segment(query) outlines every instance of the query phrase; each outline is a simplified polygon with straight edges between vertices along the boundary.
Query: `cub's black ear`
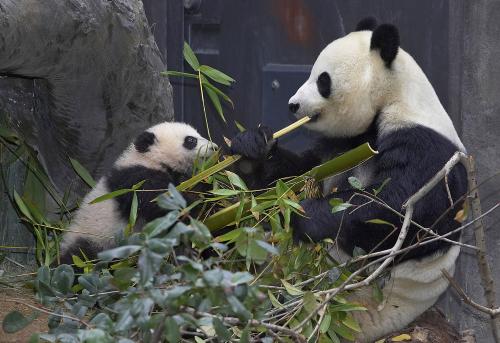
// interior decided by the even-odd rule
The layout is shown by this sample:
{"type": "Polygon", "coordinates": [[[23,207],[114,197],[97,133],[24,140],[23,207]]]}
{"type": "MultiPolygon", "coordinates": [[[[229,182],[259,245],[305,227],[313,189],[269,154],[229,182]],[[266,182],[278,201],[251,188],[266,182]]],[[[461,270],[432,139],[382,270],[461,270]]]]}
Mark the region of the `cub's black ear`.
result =
{"type": "Polygon", "coordinates": [[[394,25],[388,24],[382,24],[374,30],[372,35],[370,49],[376,49],[380,50],[380,55],[389,69],[398,52],[400,41],[398,29],[394,25]]]}
{"type": "Polygon", "coordinates": [[[370,16],[363,19],[357,24],[355,31],[363,31],[367,30],[372,31],[376,28],[378,23],[376,18],[370,16]]]}
{"type": "Polygon", "coordinates": [[[135,147],[138,152],[143,153],[147,152],[151,146],[155,143],[156,139],[156,137],[153,133],[146,131],[142,133],[135,139],[134,144],[135,147]]]}

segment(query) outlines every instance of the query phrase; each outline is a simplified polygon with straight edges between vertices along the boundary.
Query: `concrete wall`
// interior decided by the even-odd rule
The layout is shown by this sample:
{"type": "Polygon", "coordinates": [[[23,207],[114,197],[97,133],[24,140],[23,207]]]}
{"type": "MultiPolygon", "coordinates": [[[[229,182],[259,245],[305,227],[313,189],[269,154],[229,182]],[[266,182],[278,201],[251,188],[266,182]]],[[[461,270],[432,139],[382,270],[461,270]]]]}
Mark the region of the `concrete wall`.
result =
{"type": "MultiPolygon", "coordinates": [[[[450,97],[453,97],[451,109],[461,114],[461,135],[469,153],[476,158],[479,180],[482,184],[479,189],[484,212],[500,200],[500,127],[500,1],[495,0],[453,1],[450,28],[450,73],[450,97]]],[[[478,343],[493,342],[488,318],[465,305],[460,301],[452,289],[441,299],[441,304],[449,319],[460,329],[475,329],[478,343]]],[[[464,250],[461,255],[455,276],[468,294],[479,303],[485,304],[483,290],[480,284],[477,263],[474,252],[464,250]]],[[[500,209],[484,221],[487,232],[487,243],[489,260],[496,280],[496,292],[500,294],[500,218],[500,209]]],[[[464,238],[465,242],[474,243],[472,235],[469,231],[464,238]]]]}

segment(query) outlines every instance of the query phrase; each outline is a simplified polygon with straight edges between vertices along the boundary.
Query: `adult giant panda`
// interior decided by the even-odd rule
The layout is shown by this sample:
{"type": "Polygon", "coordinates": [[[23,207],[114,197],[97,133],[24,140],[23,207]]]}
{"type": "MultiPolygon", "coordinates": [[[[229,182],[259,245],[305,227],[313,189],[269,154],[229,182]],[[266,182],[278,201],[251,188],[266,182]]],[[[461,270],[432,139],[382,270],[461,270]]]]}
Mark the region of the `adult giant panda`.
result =
{"type": "Polygon", "coordinates": [[[175,122],[164,122],[151,127],[139,135],[134,141],[121,155],[107,174],[101,178],[93,189],[85,196],[79,209],[72,220],[69,230],[64,236],[60,245],[62,263],[72,263],[72,255],[78,255],[82,249],[89,258],[95,258],[98,252],[113,246],[115,236],[121,232],[127,225],[131,207],[132,197],[131,193],[93,204],[89,203],[98,197],[118,189],[130,188],[139,181],[146,180],[141,189],[146,190],[159,190],[155,191],[138,192],[138,221],[137,226],[150,221],[166,213],[152,201],[168,187],[169,183],[178,184],[191,176],[194,159],[207,157],[213,153],[217,147],[214,143],[202,137],[194,128],[187,124],[175,122]]]}
{"type": "MultiPolygon", "coordinates": [[[[252,185],[262,187],[281,177],[299,175],[325,160],[367,141],[379,152],[375,157],[352,171],[367,190],[375,189],[390,177],[389,182],[379,195],[390,207],[401,211],[403,203],[426,183],[456,152],[465,150],[450,119],[427,78],[412,57],[399,47],[399,35],[396,27],[388,24],[377,25],[375,19],[367,18],[358,23],[356,31],[332,42],[322,51],[314,64],[309,78],[289,100],[289,109],[299,118],[307,115],[315,117],[306,127],[323,135],[314,148],[300,156],[280,148],[276,142],[271,142],[271,130],[262,127],[241,133],[232,139],[231,152],[245,156],[241,171],[252,185]]],[[[353,297],[369,310],[355,314],[364,332],[356,338],[361,342],[370,342],[394,330],[401,329],[432,305],[449,285],[441,273],[442,268],[453,274],[460,246],[439,240],[410,251],[397,259],[383,290],[385,300],[381,305],[372,300],[371,290],[367,288],[354,293],[353,297]]],[[[355,246],[368,252],[392,248],[399,233],[390,226],[366,222],[372,219],[382,219],[401,227],[401,218],[385,208],[357,197],[352,198],[351,203],[359,205],[366,202],[354,211],[332,213],[329,198],[351,199],[355,192],[347,181],[347,174],[324,182],[322,199],[308,199],[301,202],[307,217],[295,215],[291,220],[295,239],[305,241],[319,241],[325,238],[334,238],[344,255],[351,256],[355,246]]],[[[454,214],[462,207],[458,204],[449,212],[450,203],[444,182],[435,188],[416,205],[413,217],[414,221],[442,235],[458,227],[459,223],[454,221],[454,214]]],[[[466,193],[466,176],[464,166],[457,166],[449,173],[448,184],[454,202],[466,193]]],[[[426,233],[412,225],[405,243],[405,247],[424,237],[426,233]]],[[[460,239],[457,234],[448,238],[460,239]]]]}

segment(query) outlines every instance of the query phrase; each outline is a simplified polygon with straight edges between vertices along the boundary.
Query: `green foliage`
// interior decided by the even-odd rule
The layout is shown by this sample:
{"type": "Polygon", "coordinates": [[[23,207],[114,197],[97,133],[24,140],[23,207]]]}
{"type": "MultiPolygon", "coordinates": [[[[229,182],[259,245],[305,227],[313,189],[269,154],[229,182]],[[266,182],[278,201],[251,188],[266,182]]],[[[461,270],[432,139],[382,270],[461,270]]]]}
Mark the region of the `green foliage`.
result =
{"type": "Polygon", "coordinates": [[[175,71],[170,71],[162,72],[162,75],[169,76],[184,77],[198,79],[200,90],[207,131],[210,139],[210,133],[206,111],[204,93],[206,93],[219,116],[226,124],[226,120],[221,102],[221,99],[234,107],[232,100],[223,92],[212,83],[213,82],[226,86],[230,86],[235,80],[226,74],[210,66],[205,65],[201,65],[197,57],[191,48],[188,43],[184,42],[183,54],[185,60],[196,73],[190,73],[175,71]]]}

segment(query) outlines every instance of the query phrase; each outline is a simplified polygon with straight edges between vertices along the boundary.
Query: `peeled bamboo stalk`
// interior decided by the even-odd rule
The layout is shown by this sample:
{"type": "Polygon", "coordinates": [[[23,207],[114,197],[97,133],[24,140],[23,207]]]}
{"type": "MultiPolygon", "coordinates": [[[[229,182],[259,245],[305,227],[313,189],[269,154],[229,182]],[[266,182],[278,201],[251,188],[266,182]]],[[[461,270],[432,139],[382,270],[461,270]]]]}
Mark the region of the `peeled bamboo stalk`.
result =
{"type": "MultiPolygon", "coordinates": [[[[226,158],[222,161],[207,169],[195,175],[189,179],[179,184],[176,188],[180,191],[184,191],[194,186],[203,180],[212,175],[220,171],[225,169],[239,160],[242,157],[239,155],[234,155],[226,158]]],[[[311,120],[311,117],[306,116],[302,118],[282,129],[278,131],[273,134],[273,139],[276,139],[296,129],[311,120]]]]}

